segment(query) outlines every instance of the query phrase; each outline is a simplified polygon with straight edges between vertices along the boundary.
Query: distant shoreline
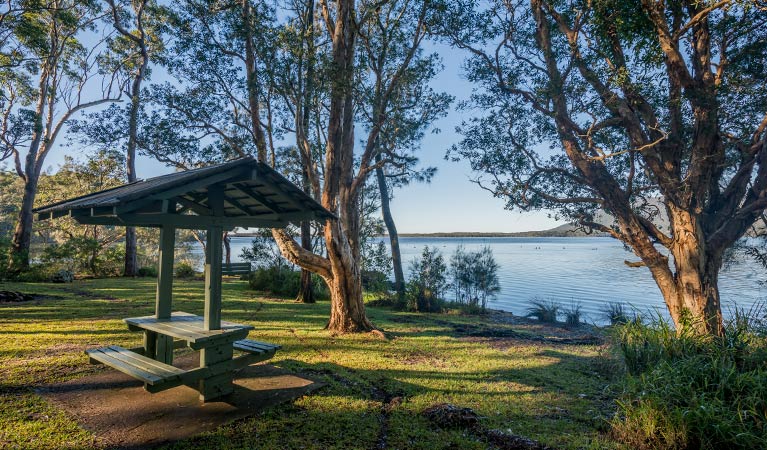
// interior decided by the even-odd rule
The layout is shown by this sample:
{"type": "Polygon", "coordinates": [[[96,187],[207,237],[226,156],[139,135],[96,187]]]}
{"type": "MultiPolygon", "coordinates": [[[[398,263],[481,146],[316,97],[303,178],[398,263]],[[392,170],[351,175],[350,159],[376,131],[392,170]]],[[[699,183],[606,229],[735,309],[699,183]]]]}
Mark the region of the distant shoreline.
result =
{"type": "MultiPolygon", "coordinates": [[[[604,237],[609,235],[607,233],[595,232],[588,234],[572,225],[566,224],[550,229],[544,230],[517,232],[446,232],[424,233],[399,233],[399,237],[404,238],[491,238],[514,237],[604,237]]],[[[255,235],[254,233],[241,233],[229,235],[232,237],[251,237],[255,235]]],[[[386,233],[376,237],[387,237],[386,233]]]]}

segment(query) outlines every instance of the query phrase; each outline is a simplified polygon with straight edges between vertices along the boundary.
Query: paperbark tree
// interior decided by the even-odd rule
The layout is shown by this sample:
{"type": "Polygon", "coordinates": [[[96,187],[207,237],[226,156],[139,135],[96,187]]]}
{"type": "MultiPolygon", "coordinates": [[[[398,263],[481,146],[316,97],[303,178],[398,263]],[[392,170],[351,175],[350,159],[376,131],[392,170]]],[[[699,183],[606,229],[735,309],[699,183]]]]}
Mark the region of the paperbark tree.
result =
{"type": "Polygon", "coordinates": [[[496,195],[506,197],[510,208],[535,209],[548,208],[585,227],[605,232],[629,246],[653,275],[677,328],[689,325],[702,333],[723,334],[718,278],[724,251],[735,243],[767,207],[767,84],[767,15],[759,2],[641,1],[579,1],[567,4],[546,0],[492,2],[484,10],[467,1],[446,5],[445,22],[435,25],[455,46],[469,51],[468,78],[484,88],[473,96],[471,105],[489,112],[462,125],[463,141],[452,149],[452,156],[469,159],[474,169],[490,177],[477,180],[496,195]],[[596,220],[598,209],[606,211],[615,223],[596,220]]]}
{"type": "Polygon", "coordinates": [[[3,157],[13,159],[15,171],[24,182],[24,191],[8,261],[9,270],[16,273],[28,267],[33,219],[32,213],[40,175],[46,158],[54,146],[63,127],[77,112],[118,99],[120,89],[114,77],[105,79],[98,97],[89,99],[91,80],[98,75],[97,59],[104,46],[95,33],[90,37],[97,43],[86,47],[80,41],[83,35],[91,32],[103,16],[97,3],[88,1],[56,0],[33,5],[21,5],[24,13],[12,18],[3,18],[1,32],[7,38],[0,44],[3,54],[9,53],[12,68],[0,77],[3,87],[10,95],[3,95],[2,127],[3,157]],[[32,104],[33,110],[25,109],[32,104]]]}

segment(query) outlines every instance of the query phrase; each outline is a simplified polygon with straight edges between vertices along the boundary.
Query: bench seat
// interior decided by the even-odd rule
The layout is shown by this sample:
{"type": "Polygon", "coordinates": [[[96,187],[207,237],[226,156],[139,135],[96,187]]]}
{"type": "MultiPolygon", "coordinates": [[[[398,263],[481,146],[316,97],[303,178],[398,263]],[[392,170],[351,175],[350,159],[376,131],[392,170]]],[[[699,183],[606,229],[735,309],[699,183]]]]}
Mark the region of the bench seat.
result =
{"type": "Polygon", "coordinates": [[[244,352],[259,355],[273,355],[277,350],[282,349],[280,345],[273,344],[256,341],[248,339],[235,341],[233,345],[234,349],[244,352]]]}
{"type": "Polygon", "coordinates": [[[114,345],[112,346],[89,350],[85,351],[90,358],[91,363],[99,363],[107,365],[121,372],[138,379],[149,385],[159,385],[171,382],[177,382],[172,384],[176,384],[186,372],[185,370],[154,360],[119,346],[114,345]]]}

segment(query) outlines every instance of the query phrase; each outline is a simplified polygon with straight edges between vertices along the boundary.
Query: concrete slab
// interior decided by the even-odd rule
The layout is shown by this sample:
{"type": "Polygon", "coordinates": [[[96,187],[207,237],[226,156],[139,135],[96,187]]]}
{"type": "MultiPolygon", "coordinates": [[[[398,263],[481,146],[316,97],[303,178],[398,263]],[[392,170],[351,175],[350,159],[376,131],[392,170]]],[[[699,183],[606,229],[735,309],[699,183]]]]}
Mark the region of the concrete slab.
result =
{"type": "MultiPolygon", "coordinates": [[[[139,449],[187,438],[216,428],[226,423],[252,415],[270,406],[295,399],[320,387],[321,383],[301,377],[271,365],[259,364],[241,369],[235,376],[235,392],[219,400],[201,404],[197,390],[182,386],[153,394],[146,392],[140,382],[117,371],[109,369],[103,373],[41,388],[38,392],[72,416],[82,427],[94,433],[100,442],[107,447],[139,449]]],[[[178,359],[174,365],[187,368],[196,366],[198,360],[196,355],[189,355],[178,359]]]]}

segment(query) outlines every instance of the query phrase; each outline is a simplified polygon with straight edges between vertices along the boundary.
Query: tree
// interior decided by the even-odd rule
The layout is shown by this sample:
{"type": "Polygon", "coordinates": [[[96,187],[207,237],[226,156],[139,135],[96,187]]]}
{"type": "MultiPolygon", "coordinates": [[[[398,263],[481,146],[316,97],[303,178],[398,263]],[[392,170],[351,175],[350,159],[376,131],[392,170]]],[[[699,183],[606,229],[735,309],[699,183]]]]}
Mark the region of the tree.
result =
{"type": "MultiPolygon", "coordinates": [[[[325,27],[331,37],[329,103],[321,202],[323,206],[337,214],[339,219],[325,223],[326,257],[308,252],[278,230],[274,231],[275,238],[286,257],[296,264],[320,275],[328,285],[331,297],[331,316],[327,328],[338,331],[364,331],[372,329],[372,325],[366,317],[362,300],[359,202],[367,177],[380,167],[403,165],[409,158],[398,149],[381,145],[382,133],[399,112],[401,105],[409,104],[419,93],[411,83],[412,71],[417,69],[422,42],[425,36],[425,20],[430,9],[430,2],[389,1],[381,2],[359,1],[359,14],[354,1],[341,0],[331,9],[326,1],[320,1],[320,7],[325,27]],[[408,44],[389,53],[379,50],[370,64],[380,69],[381,76],[374,88],[374,96],[363,97],[355,87],[364,83],[366,70],[354,53],[358,38],[366,56],[377,51],[374,35],[392,29],[406,37],[390,42],[393,46],[408,44]],[[354,124],[358,117],[368,118],[362,150],[357,163],[354,156],[354,124]]],[[[320,180],[316,166],[306,167],[316,174],[309,177],[320,180]]]]}
{"type": "MultiPolygon", "coordinates": [[[[121,1],[106,0],[111,10],[111,23],[120,36],[111,42],[117,67],[122,67],[131,82],[126,93],[130,100],[126,113],[128,119],[127,128],[127,141],[125,145],[127,183],[137,182],[136,165],[136,157],[139,135],[139,115],[141,111],[141,98],[142,84],[148,74],[150,57],[161,50],[158,21],[152,16],[160,10],[155,3],[148,0],[121,1]]],[[[123,276],[136,276],[138,268],[136,231],[134,227],[126,227],[125,240],[125,256],[123,276]]]]}
{"type": "Polygon", "coordinates": [[[397,228],[391,211],[392,187],[400,187],[412,181],[429,181],[436,171],[433,167],[419,168],[417,155],[424,134],[435,120],[445,115],[453,97],[445,93],[436,92],[429,85],[441,67],[439,56],[435,53],[424,54],[420,44],[427,35],[424,25],[431,9],[429,1],[417,2],[394,0],[385,3],[359,28],[360,42],[358,81],[356,91],[358,106],[358,123],[365,126],[369,132],[366,147],[373,149],[376,182],[380,193],[381,212],[386,227],[391,249],[395,291],[401,296],[406,292],[397,228]]]}
{"type": "Polygon", "coordinates": [[[451,150],[452,157],[469,159],[474,169],[488,176],[477,180],[496,196],[507,198],[509,208],[554,210],[557,214],[585,227],[606,232],[628,246],[652,273],[678,330],[690,321],[700,333],[723,334],[718,278],[724,252],[745,233],[767,206],[767,16],[761,2],[641,1],[603,0],[566,3],[546,0],[504,2],[494,1],[484,8],[467,1],[445,4],[444,21],[434,25],[455,46],[469,51],[467,77],[481,87],[466,106],[488,112],[461,125],[463,140],[451,150]],[[597,210],[605,210],[615,223],[598,220],[597,210]]]}
{"type": "Polygon", "coordinates": [[[64,125],[81,110],[114,101],[119,97],[120,88],[114,76],[106,75],[98,96],[91,99],[88,93],[99,90],[91,88],[93,78],[99,78],[97,61],[103,46],[94,30],[102,15],[98,3],[91,1],[58,0],[31,4],[13,1],[9,5],[9,10],[23,12],[15,15],[4,16],[0,22],[0,34],[5,38],[0,43],[1,66],[0,81],[4,88],[0,101],[2,122],[0,137],[3,147],[0,157],[12,159],[16,173],[24,182],[24,192],[12,241],[12,247],[8,265],[11,270],[17,272],[28,267],[33,218],[32,210],[37,192],[38,182],[46,158],[53,147],[64,125]],[[81,43],[85,37],[97,42],[87,46],[81,43]]]}

